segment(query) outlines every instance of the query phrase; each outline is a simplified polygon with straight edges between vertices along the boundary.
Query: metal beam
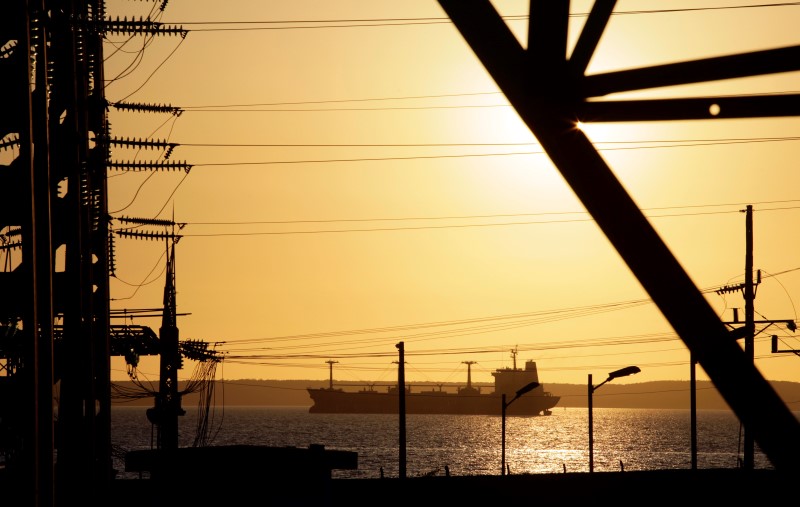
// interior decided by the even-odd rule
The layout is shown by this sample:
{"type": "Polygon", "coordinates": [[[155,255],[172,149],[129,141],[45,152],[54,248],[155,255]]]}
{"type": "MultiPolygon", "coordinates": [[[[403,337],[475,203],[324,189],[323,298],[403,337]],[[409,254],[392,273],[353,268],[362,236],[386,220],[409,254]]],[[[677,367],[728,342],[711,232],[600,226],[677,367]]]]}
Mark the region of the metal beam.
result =
{"type": "Polygon", "coordinates": [[[576,106],[576,118],[584,123],[599,122],[669,121],[674,120],[699,120],[745,118],[800,116],[800,94],[788,94],[784,95],[725,97],[682,98],[642,100],[582,102],[576,106]]]}
{"type": "Polygon", "coordinates": [[[572,72],[576,75],[582,75],[587,68],[603,33],[616,3],[616,0],[596,0],[587,19],[577,42],[571,54],[569,63],[572,72]]]}
{"type": "Polygon", "coordinates": [[[586,76],[582,85],[582,96],[587,97],[598,97],[613,93],[731,79],[795,71],[800,70],[800,46],[791,46],[747,53],[721,56],[689,61],[605,73],[586,76]]]}

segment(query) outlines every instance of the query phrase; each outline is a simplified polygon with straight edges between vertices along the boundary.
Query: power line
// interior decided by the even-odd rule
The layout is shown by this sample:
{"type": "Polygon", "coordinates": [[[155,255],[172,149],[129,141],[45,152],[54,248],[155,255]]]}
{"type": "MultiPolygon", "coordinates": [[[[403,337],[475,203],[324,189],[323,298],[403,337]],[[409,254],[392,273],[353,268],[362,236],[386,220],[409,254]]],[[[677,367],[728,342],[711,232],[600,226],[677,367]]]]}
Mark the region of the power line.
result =
{"type": "MultiPolygon", "coordinates": [[[[306,340],[317,340],[325,338],[350,337],[358,335],[395,334],[401,333],[405,337],[428,337],[443,334],[437,329],[463,326],[454,330],[445,330],[444,333],[462,332],[466,331],[473,332],[479,330],[486,332],[487,324],[500,323],[522,324],[529,325],[575,317],[633,308],[652,303],[650,298],[641,299],[522,313],[498,315],[457,320],[439,321],[387,327],[355,329],[348,330],[236,340],[237,345],[270,343],[268,350],[279,350],[283,348],[297,349],[307,347],[298,342],[306,340]],[[414,335],[408,332],[427,329],[435,330],[414,335]],[[290,344],[285,346],[274,344],[282,342],[290,344]]],[[[632,344],[631,339],[648,343],[674,339],[675,334],[661,334],[635,335],[631,337],[613,337],[600,340],[595,339],[594,343],[601,341],[606,345],[617,345],[632,344]]],[[[367,343],[374,345],[379,338],[371,337],[357,339],[349,338],[345,341],[321,343],[315,342],[312,347],[367,343]]],[[[542,350],[552,348],[567,348],[582,346],[583,340],[577,341],[573,340],[568,342],[561,342],[555,346],[537,344],[535,350],[542,350]]],[[[477,349],[466,349],[462,347],[455,350],[477,352],[489,352],[485,348],[477,349]]],[[[719,288],[716,286],[702,289],[701,293],[711,294],[719,288]]],[[[489,351],[505,350],[510,346],[503,345],[489,351]]],[[[397,337],[382,338],[389,343],[394,343],[397,337]]],[[[799,270],[798,267],[777,273],[782,274],[799,270]]],[[[230,342],[222,341],[225,345],[230,342]]]]}
{"type": "MultiPolygon", "coordinates": [[[[311,234],[340,233],[369,232],[380,232],[416,230],[451,229],[466,228],[512,226],[588,222],[593,222],[594,218],[577,218],[573,219],[529,221],[523,222],[510,222],[479,224],[463,224],[429,225],[359,229],[323,229],[303,231],[271,231],[249,232],[203,233],[195,233],[183,234],[183,237],[223,237],[246,236],[290,235],[311,234]]],[[[687,216],[696,216],[740,213],[739,209],[729,211],[717,211],[655,215],[650,215],[649,218],[663,218],[687,216]]],[[[800,209],[800,206],[769,209],[761,209],[760,212],[773,211],[780,211],[800,209]]],[[[383,219],[364,219],[364,221],[378,221],[383,219]]],[[[203,223],[207,225],[215,225],[212,223],[203,223]]],[[[226,225],[235,225],[228,222],[226,225]]]]}
{"type": "MultiPolygon", "coordinates": [[[[181,38],[178,44],[173,49],[156,67],[148,76],[136,89],[129,93],[123,98],[119,100],[121,102],[126,100],[141,90],[150,80],[161,68],[176,52],[178,50],[185,40],[185,38],[181,38]]],[[[107,85],[112,83],[109,82],[107,85]]]]}
{"type": "MultiPolygon", "coordinates": [[[[270,366],[289,367],[321,368],[320,366],[297,363],[288,364],[274,361],[295,360],[319,360],[335,357],[339,359],[371,359],[392,358],[396,357],[396,352],[388,351],[384,352],[353,354],[341,354],[331,355],[326,353],[312,354],[301,354],[266,356],[250,355],[233,355],[226,357],[226,361],[240,364],[270,366]]],[[[476,349],[434,349],[409,352],[407,356],[419,357],[444,356],[460,356],[482,354],[493,354],[505,350],[501,348],[476,349]]],[[[644,354],[650,355],[655,351],[648,350],[644,351],[622,352],[608,354],[586,354],[579,356],[572,354],[558,358],[552,357],[547,359],[597,358],[611,355],[616,356],[640,356],[644,354]]],[[[540,368],[541,371],[581,371],[594,368],[613,369],[615,364],[606,366],[594,364],[584,365],[540,368]]],[[[650,368],[661,367],[673,367],[687,364],[683,359],[673,361],[649,362],[644,363],[636,361],[640,365],[650,368]]],[[[385,367],[350,364],[347,369],[360,370],[383,370],[385,367]]],[[[609,345],[586,342],[575,347],[585,348],[605,347],[609,345]]],[[[779,359],[771,354],[760,355],[755,359],[762,360],[779,359]]],[[[420,371],[433,372],[439,372],[443,371],[442,367],[436,368],[416,368],[420,371]]],[[[551,349],[542,349],[533,346],[524,352],[532,352],[551,349]]],[[[667,350],[678,351],[686,351],[685,347],[667,350]]],[[[675,336],[670,341],[680,342],[679,338],[675,336]]],[[[619,344],[629,348],[630,344],[619,344]]],[[[446,364],[440,361],[434,364],[446,364]]],[[[559,348],[556,343],[552,348],[559,348]]],[[[765,338],[758,341],[767,341],[765,338]]]]}
{"type": "MultiPolygon", "coordinates": [[[[325,223],[358,222],[395,221],[438,220],[467,219],[503,218],[512,217],[545,216],[558,215],[588,215],[587,211],[563,211],[559,212],[520,213],[512,214],[464,215],[432,216],[389,217],[379,218],[353,219],[296,220],[278,221],[248,221],[226,222],[186,222],[187,225],[291,225],[310,223],[312,224],[325,223]]],[[[800,203],[800,199],[790,200],[766,201],[742,203],[723,203],[642,208],[641,211],[661,211],[681,209],[690,209],[724,207],[732,207],[739,208],[747,204],[758,206],[791,203],[800,203]]],[[[776,209],[795,209],[795,207],[775,208],[776,209]]],[[[685,214],[663,215],[666,216],[682,216],[685,214]]],[[[741,212],[737,208],[736,213],[741,212]]]]}
{"type": "MultiPolygon", "coordinates": [[[[192,167],[219,167],[265,165],[309,164],[334,163],[374,162],[385,161],[418,160],[455,159],[464,158],[518,156],[543,155],[545,151],[526,151],[520,152],[462,154],[398,156],[382,157],[340,158],[285,160],[274,160],[235,162],[195,163],[192,167]]],[[[773,142],[799,141],[800,137],[787,137],[785,138],[767,138],[748,140],[735,140],[716,142],[700,142],[673,144],[664,144],[652,146],[631,146],[604,148],[597,148],[597,151],[607,152],[614,151],[628,151],[650,149],[679,148],[709,146],[750,144],[773,142]]]]}
{"type": "Polygon", "coordinates": [[[502,95],[502,92],[475,92],[444,94],[420,95],[415,95],[391,97],[359,98],[353,99],[338,99],[324,100],[302,101],[239,104],[216,105],[186,106],[182,108],[186,110],[197,109],[223,108],[234,107],[250,107],[273,106],[322,104],[337,103],[362,102],[399,100],[410,100],[438,98],[495,95],[502,95]]]}
{"type": "MultiPolygon", "coordinates": [[[[444,17],[412,17],[410,18],[374,18],[294,20],[242,21],[202,21],[174,23],[182,25],[266,25],[268,26],[225,28],[196,28],[191,31],[209,32],[216,31],[249,31],[348,28],[380,27],[387,26],[414,26],[425,25],[452,24],[451,19],[444,17]],[[301,24],[305,26],[295,26],[301,24]]],[[[614,11],[611,15],[634,15],[733,10],[765,8],[790,7],[800,5],[800,2],[753,4],[730,6],[702,7],[614,11]]],[[[524,21],[530,17],[526,14],[501,16],[507,21],[524,21]]],[[[570,13],[571,18],[586,17],[589,13],[570,13]]]]}
{"type": "MultiPolygon", "coordinates": [[[[249,355],[250,356],[232,355],[227,357],[226,361],[244,365],[257,366],[304,368],[322,369],[321,365],[311,365],[303,363],[288,363],[274,361],[295,360],[320,360],[335,357],[342,359],[370,359],[393,358],[397,356],[395,351],[354,354],[340,354],[332,355],[327,353],[267,356],[249,355]]],[[[501,347],[478,349],[433,349],[409,352],[406,356],[423,357],[460,356],[482,354],[492,354],[506,350],[501,347]]],[[[584,371],[588,369],[615,369],[620,363],[610,363],[606,365],[583,365],[540,368],[540,371],[554,372],[575,371],[584,371]]],[[[644,354],[651,355],[653,350],[596,354],[586,354],[579,356],[572,354],[558,358],[553,356],[547,359],[573,359],[577,357],[590,358],[597,358],[611,355],[616,356],[640,356],[644,354]]],[[[634,361],[638,364],[649,369],[663,367],[672,367],[685,365],[687,360],[675,360],[673,361],[647,362],[634,361]]],[[[573,345],[567,348],[587,348],[606,347],[615,345],[629,347],[628,343],[609,344],[603,343],[592,343],[587,340],[580,344],[573,345]]],[[[350,364],[347,368],[353,370],[366,371],[385,370],[384,366],[371,366],[363,364],[350,364]]],[[[543,348],[535,346],[524,349],[525,352],[531,352],[557,349],[561,348],[557,342],[550,347],[543,348]]],[[[420,372],[431,372],[452,371],[449,369],[445,370],[441,367],[435,368],[416,368],[420,372]]],[[[763,354],[756,357],[757,361],[779,359],[772,354],[763,354]]],[[[655,340],[681,342],[677,335],[670,338],[655,340]]],[[[685,347],[666,350],[681,351],[686,351],[685,347]]],[[[645,344],[650,342],[642,341],[637,344],[645,344]]],[[[440,361],[433,364],[445,364],[440,361]]],[[[766,338],[758,341],[768,341],[766,338]]]]}
{"type": "MultiPolygon", "coordinates": [[[[504,142],[500,143],[464,142],[462,143],[320,143],[316,144],[310,143],[174,143],[176,147],[254,147],[277,148],[370,148],[382,147],[390,148],[403,147],[467,147],[504,146],[537,146],[539,143],[527,142],[504,142]]],[[[800,136],[779,136],[775,137],[733,138],[703,139],[640,140],[618,141],[593,141],[597,145],[659,144],[668,143],[679,147],[684,145],[674,143],[707,143],[711,145],[739,143],[752,143],[786,141],[795,141],[800,140],[800,136]]]]}
{"type": "Polygon", "coordinates": [[[627,308],[650,303],[651,299],[640,299],[626,301],[540,311],[479,317],[467,319],[440,321],[374,328],[367,328],[304,334],[240,340],[236,340],[237,344],[273,342],[286,341],[296,343],[300,340],[307,340],[340,336],[347,336],[365,334],[388,333],[397,333],[420,329],[435,328],[467,324],[481,324],[494,321],[503,321],[540,316],[549,316],[582,313],[588,311],[611,311],[622,308],[627,308]]]}
{"type": "MultiPolygon", "coordinates": [[[[359,107],[297,108],[290,109],[282,106],[312,105],[319,104],[343,104],[355,102],[370,102],[462,97],[467,96],[490,95],[502,95],[502,92],[481,92],[477,93],[446,94],[414,96],[382,97],[353,99],[343,99],[273,102],[269,103],[225,104],[197,106],[180,106],[181,110],[189,112],[209,112],[213,113],[230,112],[330,112],[353,111],[378,111],[411,110],[460,109],[481,108],[511,108],[511,104],[474,104],[414,106],[359,107]]],[[[796,94],[796,91],[774,91],[770,92],[743,94],[726,94],[714,95],[717,99],[759,96],[776,96],[796,94]]]]}
{"type": "Polygon", "coordinates": [[[188,109],[187,112],[210,112],[214,113],[229,112],[246,113],[267,112],[271,113],[284,112],[331,112],[354,111],[400,111],[452,109],[491,108],[510,108],[510,104],[475,104],[473,105],[433,106],[400,106],[378,107],[364,107],[360,108],[356,107],[322,108],[311,109],[307,108],[287,109],[288,108],[272,109],[206,109],[196,108],[188,109]]]}

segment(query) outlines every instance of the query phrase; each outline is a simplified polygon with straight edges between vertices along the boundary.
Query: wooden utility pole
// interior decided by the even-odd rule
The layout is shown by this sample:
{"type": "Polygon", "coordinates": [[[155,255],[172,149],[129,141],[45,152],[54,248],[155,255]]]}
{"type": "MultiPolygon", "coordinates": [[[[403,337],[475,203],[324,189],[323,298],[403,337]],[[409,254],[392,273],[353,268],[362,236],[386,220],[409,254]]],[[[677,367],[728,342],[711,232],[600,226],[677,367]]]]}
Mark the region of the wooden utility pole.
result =
{"type": "MultiPolygon", "coordinates": [[[[755,326],[754,314],[755,284],[753,278],[753,230],[752,205],[748,205],[742,212],[746,213],[745,242],[745,279],[743,283],[731,286],[725,286],[715,292],[719,294],[742,291],[745,307],[745,317],[744,326],[731,331],[732,339],[744,339],[744,352],[746,360],[750,365],[754,365],[754,348],[755,326]]],[[[754,444],[755,440],[753,435],[754,411],[752,401],[755,397],[752,384],[748,382],[743,387],[745,408],[740,417],[743,428],[743,449],[742,468],[750,470],[754,468],[754,444]]],[[[732,322],[726,322],[726,325],[741,324],[738,317],[738,309],[733,308],[734,318],[732,322]]]]}
{"type": "MultiPolygon", "coordinates": [[[[744,326],[733,328],[735,324],[740,324],[738,308],[733,308],[733,320],[723,323],[732,328],[731,335],[733,339],[744,339],[744,352],[748,362],[754,366],[754,340],[756,333],[756,324],[768,326],[779,324],[783,324],[791,331],[796,331],[796,324],[792,319],[772,320],[755,320],[754,302],[756,293],[756,288],[761,282],[761,274],[758,270],[754,280],[753,229],[753,205],[749,205],[742,212],[746,213],[746,241],[745,264],[745,279],[743,283],[730,286],[725,286],[717,290],[717,294],[742,291],[745,306],[744,326]]],[[[755,438],[753,429],[756,418],[755,408],[752,400],[758,399],[751,384],[743,387],[747,406],[740,418],[743,428],[742,468],[749,470],[754,469],[754,460],[755,438]]],[[[773,341],[773,352],[777,351],[776,337],[773,341]]]]}
{"type": "Polygon", "coordinates": [[[691,446],[691,470],[697,470],[697,421],[696,384],[696,361],[693,353],[690,353],[690,424],[691,446]]]}
{"type": "Polygon", "coordinates": [[[591,474],[594,470],[593,450],[593,393],[594,391],[592,374],[588,374],[587,408],[588,410],[588,432],[589,454],[589,471],[591,474]]]}
{"type": "MultiPolygon", "coordinates": [[[[744,349],[747,360],[752,363],[754,362],[754,339],[755,333],[754,304],[755,294],[753,278],[753,228],[752,205],[748,205],[745,210],[746,216],[746,241],[744,297],[745,307],[745,326],[744,349]]],[[[752,422],[754,415],[753,405],[754,393],[749,392],[751,387],[748,385],[748,392],[746,397],[747,403],[744,420],[744,454],[743,469],[752,470],[754,466],[754,439],[752,429],[752,422]]]]}
{"type": "Polygon", "coordinates": [[[399,419],[399,479],[406,479],[406,411],[404,361],[404,342],[400,341],[396,346],[399,351],[398,376],[399,419]]]}

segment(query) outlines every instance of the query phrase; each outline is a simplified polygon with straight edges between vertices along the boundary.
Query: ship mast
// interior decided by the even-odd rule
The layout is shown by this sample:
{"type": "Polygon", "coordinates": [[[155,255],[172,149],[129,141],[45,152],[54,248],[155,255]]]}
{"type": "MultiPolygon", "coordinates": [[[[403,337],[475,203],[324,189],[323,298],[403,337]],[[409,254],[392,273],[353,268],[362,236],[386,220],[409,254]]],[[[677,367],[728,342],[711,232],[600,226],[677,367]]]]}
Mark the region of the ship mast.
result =
{"type": "Polygon", "coordinates": [[[477,363],[474,361],[463,361],[462,363],[467,365],[468,367],[467,389],[471,389],[472,388],[471,383],[471,365],[477,363]]]}
{"type": "Polygon", "coordinates": [[[338,363],[338,361],[333,360],[329,360],[325,362],[329,364],[330,375],[329,373],[329,390],[333,390],[333,364],[338,363]]]}
{"type": "Polygon", "coordinates": [[[516,362],[516,358],[518,351],[516,346],[515,348],[511,350],[511,355],[513,362],[513,370],[515,370],[517,369],[516,362]]]}

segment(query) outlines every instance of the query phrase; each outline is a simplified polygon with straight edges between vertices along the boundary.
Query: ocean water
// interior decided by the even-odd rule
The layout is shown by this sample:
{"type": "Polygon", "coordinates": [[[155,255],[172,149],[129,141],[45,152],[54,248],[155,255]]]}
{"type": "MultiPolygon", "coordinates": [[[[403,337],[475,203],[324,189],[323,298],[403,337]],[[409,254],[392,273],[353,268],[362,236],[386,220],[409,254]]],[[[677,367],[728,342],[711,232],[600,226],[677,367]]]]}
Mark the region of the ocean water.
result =
{"type": "MultiPolygon", "coordinates": [[[[358,453],[358,470],[332,470],[333,478],[360,478],[397,477],[399,468],[399,419],[397,415],[377,414],[310,414],[307,407],[226,407],[215,409],[208,419],[208,445],[250,445],[305,448],[313,444],[321,444],[328,450],[352,451],[358,453]]],[[[691,469],[691,431],[690,410],[594,408],[593,413],[594,471],[691,469]]],[[[500,475],[502,459],[502,425],[500,416],[436,415],[406,415],[406,476],[444,475],[446,466],[451,475],[500,475]]],[[[534,473],[589,472],[588,409],[556,407],[550,416],[510,417],[506,418],[506,463],[511,474],[534,473]]],[[[697,468],[737,468],[743,453],[743,430],[734,414],[724,410],[699,410],[697,414],[697,468]]],[[[156,437],[142,407],[115,407],[112,411],[112,445],[115,451],[115,465],[121,478],[138,476],[125,473],[121,457],[125,451],[151,448],[156,437]]],[[[187,407],[187,414],[180,418],[180,446],[187,447],[194,445],[198,424],[197,416],[187,407]]],[[[755,468],[767,469],[773,467],[756,445],[755,468]]]]}

